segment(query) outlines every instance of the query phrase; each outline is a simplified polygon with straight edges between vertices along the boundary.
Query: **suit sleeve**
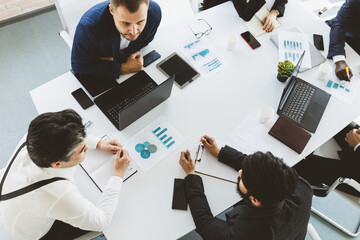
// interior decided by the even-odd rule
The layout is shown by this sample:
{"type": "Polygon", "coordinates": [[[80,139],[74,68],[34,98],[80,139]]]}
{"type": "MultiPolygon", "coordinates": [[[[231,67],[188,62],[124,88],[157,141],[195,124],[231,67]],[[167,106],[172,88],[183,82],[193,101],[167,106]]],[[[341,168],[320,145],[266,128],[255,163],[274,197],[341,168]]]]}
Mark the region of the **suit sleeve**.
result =
{"type": "Polygon", "coordinates": [[[185,179],[185,186],[186,198],[188,203],[190,207],[191,213],[195,223],[197,232],[201,235],[204,239],[213,240],[219,239],[226,240],[238,239],[238,237],[231,228],[231,225],[227,223],[227,222],[213,216],[210,209],[207,199],[204,193],[204,189],[202,180],[200,176],[196,175],[188,175],[185,179]]]}
{"type": "Polygon", "coordinates": [[[260,8],[266,3],[265,0],[252,0],[248,3],[247,4],[246,0],[232,0],[234,6],[238,14],[242,19],[246,21],[250,21],[251,19],[260,8]]]}
{"type": "Polygon", "coordinates": [[[242,168],[242,163],[244,159],[247,155],[242,153],[239,151],[226,145],[225,147],[221,148],[220,152],[218,156],[218,160],[223,163],[228,165],[238,171],[242,168]]]}
{"type": "Polygon", "coordinates": [[[116,61],[110,61],[100,60],[96,54],[99,47],[94,36],[84,25],[80,24],[77,27],[72,49],[71,62],[72,68],[75,73],[82,74],[101,76],[112,78],[116,78],[120,76],[121,63],[116,61]]]}
{"type": "Polygon", "coordinates": [[[355,13],[352,5],[356,5],[354,0],[348,0],[343,4],[336,17],[330,21],[329,21],[331,29],[330,32],[330,39],[329,52],[327,57],[330,58],[337,55],[345,55],[345,33],[355,26],[351,26],[353,18],[355,13]]]}
{"type": "Polygon", "coordinates": [[[277,10],[279,13],[278,17],[282,17],[284,15],[285,9],[285,5],[287,4],[288,0],[275,0],[275,1],[271,9],[272,10],[277,10]]]}

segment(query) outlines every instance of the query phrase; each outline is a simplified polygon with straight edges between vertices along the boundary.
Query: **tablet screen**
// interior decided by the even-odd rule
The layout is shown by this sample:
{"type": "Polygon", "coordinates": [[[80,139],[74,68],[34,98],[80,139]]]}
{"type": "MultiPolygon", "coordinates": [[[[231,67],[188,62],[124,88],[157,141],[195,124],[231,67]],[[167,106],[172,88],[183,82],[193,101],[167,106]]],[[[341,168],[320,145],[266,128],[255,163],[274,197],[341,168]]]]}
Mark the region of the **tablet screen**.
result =
{"type": "Polygon", "coordinates": [[[158,69],[159,68],[170,77],[173,74],[175,74],[175,82],[181,87],[188,82],[191,82],[195,77],[199,75],[197,71],[192,68],[191,66],[175,53],[174,53],[164,60],[157,65],[158,69]]]}

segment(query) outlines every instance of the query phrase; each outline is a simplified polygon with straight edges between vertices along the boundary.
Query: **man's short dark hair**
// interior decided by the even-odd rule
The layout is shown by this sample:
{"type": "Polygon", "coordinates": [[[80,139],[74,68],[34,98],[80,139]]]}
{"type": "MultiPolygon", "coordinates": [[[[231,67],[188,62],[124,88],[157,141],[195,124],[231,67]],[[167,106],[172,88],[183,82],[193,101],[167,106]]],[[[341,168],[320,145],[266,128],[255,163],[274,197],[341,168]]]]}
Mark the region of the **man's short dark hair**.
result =
{"type": "Polygon", "coordinates": [[[129,11],[130,13],[134,13],[137,12],[141,4],[144,3],[148,5],[149,5],[149,0],[110,0],[110,3],[112,7],[116,8],[120,6],[122,6],[126,7],[129,11]]]}
{"type": "Polygon", "coordinates": [[[242,180],[244,185],[248,191],[248,194],[259,200],[263,206],[275,204],[280,202],[287,198],[289,198],[296,188],[298,181],[298,175],[295,169],[289,167],[280,159],[274,156],[269,152],[264,153],[260,152],[256,152],[255,154],[249,155],[243,160],[242,167],[242,180]]]}
{"type": "Polygon", "coordinates": [[[63,161],[67,162],[78,145],[83,141],[86,136],[85,129],[80,116],[73,110],[68,109],[58,112],[51,112],[42,114],[35,118],[30,124],[27,137],[27,149],[30,157],[37,166],[46,168],[51,167],[51,163],[59,161],[63,161]]]}

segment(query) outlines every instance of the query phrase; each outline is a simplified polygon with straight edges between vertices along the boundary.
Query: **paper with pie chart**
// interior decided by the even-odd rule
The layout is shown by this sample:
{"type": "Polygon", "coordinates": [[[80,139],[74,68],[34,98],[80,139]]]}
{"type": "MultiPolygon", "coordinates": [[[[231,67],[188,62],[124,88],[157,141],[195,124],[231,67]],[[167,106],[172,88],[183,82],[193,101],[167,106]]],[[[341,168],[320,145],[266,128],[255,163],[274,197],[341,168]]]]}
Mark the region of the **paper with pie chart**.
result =
{"type": "Polygon", "coordinates": [[[184,137],[162,116],[154,121],[127,141],[124,145],[129,152],[131,159],[135,161],[137,165],[142,171],[147,172],[150,170],[179,146],[185,141],[184,137]]]}

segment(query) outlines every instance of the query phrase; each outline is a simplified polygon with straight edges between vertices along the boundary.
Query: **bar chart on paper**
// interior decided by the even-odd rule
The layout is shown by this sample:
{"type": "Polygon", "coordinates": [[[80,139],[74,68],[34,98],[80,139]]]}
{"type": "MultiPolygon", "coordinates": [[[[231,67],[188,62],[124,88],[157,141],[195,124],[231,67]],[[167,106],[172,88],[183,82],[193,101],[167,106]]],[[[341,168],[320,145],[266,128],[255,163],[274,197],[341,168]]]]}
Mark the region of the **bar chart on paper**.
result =
{"type": "Polygon", "coordinates": [[[352,103],[359,92],[360,82],[359,76],[355,74],[351,80],[351,82],[341,81],[336,77],[335,72],[333,72],[330,76],[328,80],[324,81],[323,85],[323,89],[329,93],[333,96],[344,102],[348,104],[352,103]]]}
{"type": "Polygon", "coordinates": [[[217,72],[222,70],[226,65],[224,61],[215,48],[209,41],[205,39],[200,39],[202,40],[197,40],[193,42],[188,43],[184,46],[180,48],[186,57],[195,68],[200,72],[203,77],[208,77],[217,72]]]}
{"type": "Polygon", "coordinates": [[[162,116],[161,116],[147,126],[135,135],[128,140],[124,145],[129,152],[132,160],[134,160],[140,169],[145,172],[149,171],[151,169],[178,147],[185,141],[184,137],[175,129],[175,127],[162,116]]]}
{"type": "Polygon", "coordinates": [[[156,129],[152,131],[152,132],[164,146],[168,149],[175,144],[175,141],[172,136],[168,136],[166,133],[168,129],[166,128],[157,127],[156,129]]]}

